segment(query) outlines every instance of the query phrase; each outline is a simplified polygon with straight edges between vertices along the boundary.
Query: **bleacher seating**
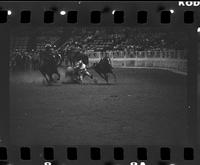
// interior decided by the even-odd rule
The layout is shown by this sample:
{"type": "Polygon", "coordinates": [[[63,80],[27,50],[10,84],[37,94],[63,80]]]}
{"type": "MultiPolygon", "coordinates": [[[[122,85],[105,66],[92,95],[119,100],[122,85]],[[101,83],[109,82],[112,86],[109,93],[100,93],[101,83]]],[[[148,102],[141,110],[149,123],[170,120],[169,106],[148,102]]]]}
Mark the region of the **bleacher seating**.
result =
{"type": "Polygon", "coordinates": [[[18,37],[14,38],[11,42],[13,45],[13,49],[16,50],[22,51],[26,51],[29,38],[28,36],[23,36],[25,37],[18,37]]]}
{"type": "MultiPolygon", "coordinates": [[[[167,31],[167,32],[152,30],[148,28],[144,28],[118,27],[102,27],[72,28],[52,28],[42,27],[38,29],[37,28],[35,34],[27,36],[28,32],[24,37],[21,33],[21,36],[13,37],[13,43],[12,50],[18,49],[21,50],[26,50],[28,46],[30,38],[32,40],[31,45],[38,51],[43,50],[46,43],[50,43],[53,45],[61,39],[64,40],[57,48],[64,50],[70,50],[77,47],[82,47],[86,51],[102,52],[109,51],[119,52],[120,51],[126,51],[129,56],[135,56],[133,52],[140,51],[159,51],[180,50],[184,50],[184,46],[187,39],[182,33],[179,33],[167,31]]],[[[115,53],[116,56],[122,56],[121,54],[115,53]]],[[[34,32],[31,31],[30,34],[34,32]]]]}
{"type": "Polygon", "coordinates": [[[60,38],[57,36],[39,36],[41,37],[37,37],[36,40],[36,50],[39,51],[43,50],[45,46],[45,44],[50,43],[51,45],[55,45],[53,44],[60,38]]]}

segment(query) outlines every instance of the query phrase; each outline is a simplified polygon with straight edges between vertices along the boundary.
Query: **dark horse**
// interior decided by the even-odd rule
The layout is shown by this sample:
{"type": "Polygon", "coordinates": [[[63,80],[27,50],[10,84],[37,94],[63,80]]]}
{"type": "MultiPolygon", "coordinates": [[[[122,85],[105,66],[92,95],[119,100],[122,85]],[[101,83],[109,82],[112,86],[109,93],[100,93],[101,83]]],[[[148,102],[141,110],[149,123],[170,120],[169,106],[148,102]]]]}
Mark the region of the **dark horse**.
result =
{"type": "Polygon", "coordinates": [[[105,58],[101,60],[97,63],[94,63],[92,67],[108,84],[108,73],[112,74],[114,77],[116,83],[116,76],[114,72],[113,73],[113,68],[108,59],[106,58],[105,58]]]}
{"type": "Polygon", "coordinates": [[[61,59],[59,55],[57,54],[54,55],[50,52],[45,51],[40,54],[40,59],[39,70],[45,78],[48,84],[51,84],[49,83],[54,82],[52,75],[55,74],[58,76],[57,80],[61,79],[60,78],[60,74],[58,73],[58,69],[57,69],[61,59]]]}

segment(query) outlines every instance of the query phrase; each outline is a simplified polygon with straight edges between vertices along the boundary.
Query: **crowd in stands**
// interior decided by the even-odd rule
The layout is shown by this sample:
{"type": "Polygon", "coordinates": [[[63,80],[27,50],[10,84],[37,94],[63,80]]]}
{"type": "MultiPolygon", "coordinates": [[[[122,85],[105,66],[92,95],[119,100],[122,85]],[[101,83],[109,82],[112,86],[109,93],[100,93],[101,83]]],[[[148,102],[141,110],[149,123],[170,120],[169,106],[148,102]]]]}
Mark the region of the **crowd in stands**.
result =
{"type": "MultiPolygon", "coordinates": [[[[23,33],[24,32],[14,34],[11,38],[12,43],[11,48],[11,59],[17,55],[24,59],[32,58],[37,55],[45,48],[45,44],[49,43],[53,45],[55,49],[59,50],[61,52],[65,52],[64,54],[68,54],[66,52],[70,52],[74,50],[79,49],[85,52],[91,51],[95,52],[99,52],[103,54],[108,51],[118,52],[114,54],[114,58],[121,57],[125,53],[129,55],[129,57],[134,57],[137,51],[163,51],[161,52],[172,50],[184,50],[187,43],[187,36],[180,32],[176,32],[153,30],[146,28],[118,27],[100,27],[64,28],[50,28],[44,28],[40,28],[23,33]]],[[[140,53],[136,55],[143,56],[140,53]]]]}
{"type": "Polygon", "coordinates": [[[74,46],[77,42],[78,45],[82,45],[87,50],[101,51],[108,50],[115,50],[134,49],[134,51],[146,51],[151,50],[149,51],[159,50],[180,49],[184,49],[184,45],[187,39],[184,35],[180,33],[164,32],[154,32],[150,30],[136,29],[130,28],[126,27],[128,28],[82,28],[81,30],[77,28],[72,31],[72,36],[66,42],[66,44],[69,48],[74,46]]]}
{"type": "MultiPolygon", "coordinates": [[[[184,45],[187,39],[183,33],[170,32],[166,32],[152,31],[149,29],[137,29],[129,27],[125,27],[121,28],[117,27],[105,27],[107,28],[101,27],[100,28],[94,27],[87,28],[72,28],[68,30],[70,34],[66,37],[66,33],[64,28],[59,28],[56,30],[55,28],[51,29],[40,28],[35,35],[35,43],[36,49],[40,50],[45,43],[49,43],[53,44],[61,38],[65,38],[65,42],[62,44],[67,46],[62,48],[69,49],[77,45],[80,45],[84,47],[84,49],[97,51],[112,50],[116,50],[133,49],[136,51],[157,50],[180,49],[184,49],[184,45]]],[[[27,36],[25,36],[24,43],[21,41],[16,42],[16,47],[19,43],[22,45],[27,45],[27,36]]]]}

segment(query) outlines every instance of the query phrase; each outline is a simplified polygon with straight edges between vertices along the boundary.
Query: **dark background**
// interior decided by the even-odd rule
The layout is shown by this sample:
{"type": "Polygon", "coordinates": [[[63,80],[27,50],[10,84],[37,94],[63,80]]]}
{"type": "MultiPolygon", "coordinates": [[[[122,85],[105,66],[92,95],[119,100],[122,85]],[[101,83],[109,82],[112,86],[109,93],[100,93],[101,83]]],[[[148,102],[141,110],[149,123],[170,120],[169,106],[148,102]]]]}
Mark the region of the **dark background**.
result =
{"type": "MultiPolygon", "coordinates": [[[[125,10],[125,23],[122,25],[143,26],[158,26],[171,27],[177,30],[181,30],[188,29],[193,30],[193,37],[192,39],[197,41],[195,34],[197,26],[199,26],[200,22],[199,15],[200,17],[199,10],[198,12],[199,7],[178,7],[177,2],[147,2],[143,3],[129,2],[97,2],[93,3],[87,2],[82,2],[80,6],[77,2],[58,2],[60,3],[52,2],[1,2],[0,7],[3,9],[9,9],[13,11],[13,15],[8,18],[8,24],[0,24],[0,48],[1,52],[0,69],[0,92],[1,107],[0,124],[0,137],[2,140],[0,143],[1,146],[8,146],[9,142],[8,143],[9,132],[8,134],[9,123],[9,119],[8,88],[8,65],[9,43],[9,28],[17,26],[21,26],[19,22],[19,11],[23,9],[26,10],[32,10],[32,14],[31,23],[23,26],[34,26],[43,25],[43,14],[44,10],[55,9],[75,10],[79,10],[80,12],[78,15],[78,23],[76,26],[90,25],[89,12],[94,9],[103,11],[106,7],[108,10],[102,14],[103,21],[100,25],[112,25],[113,16],[110,12],[114,9],[125,10]],[[160,10],[162,8],[166,9],[173,8],[175,11],[172,24],[168,25],[160,25],[160,10]],[[195,18],[195,22],[193,25],[189,25],[183,24],[183,10],[196,10],[195,18]],[[137,25],[136,16],[136,12],[139,10],[145,10],[149,12],[148,23],[144,25],[137,25]]],[[[195,105],[188,117],[191,122],[191,135],[192,139],[191,142],[195,142],[190,145],[194,146],[198,143],[200,138],[195,138],[197,131],[197,106],[195,105]]],[[[57,11],[55,17],[55,22],[50,26],[59,25],[72,26],[66,23],[65,15],[64,17],[59,16],[57,11]]],[[[174,150],[178,150],[180,154],[174,156],[173,160],[176,160],[176,162],[181,162],[181,164],[192,164],[196,165],[196,162],[184,162],[182,156],[182,147],[180,151],[178,147],[174,150]]],[[[195,55],[197,55],[197,47],[191,41],[190,49],[194,56],[191,65],[191,72],[195,71],[195,60],[195,55]]],[[[196,102],[196,85],[192,89],[191,93],[194,105],[196,102]]],[[[19,164],[24,164],[24,162],[18,162],[17,151],[12,153],[16,153],[12,155],[14,161],[19,164]]],[[[128,164],[130,159],[136,159],[135,157],[130,155],[126,157],[126,161],[122,164],[128,164]]],[[[196,76],[192,74],[190,83],[195,85],[196,76]]],[[[105,151],[106,159],[110,159],[113,155],[105,151]]],[[[155,151],[151,153],[153,154],[159,153],[154,147],[150,147],[155,151]]],[[[154,162],[158,159],[155,157],[147,161],[154,162]]],[[[82,160],[87,159],[83,153],[82,158],[82,160]]],[[[87,149],[82,149],[86,155],[87,153],[87,149]]],[[[125,146],[126,150],[130,151],[129,147],[125,146]]],[[[38,148],[34,151],[38,154],[38,148]]],[[[39,159],[39,156],[36,156],[36,159],[39,159]]],[[[14,147],[11,148],[16,151],[14,147]]],[[[103,164],[100,161],[99,164],[103,164]]],[[[93,164],[92,162],[89,163],[93,164]]]]}

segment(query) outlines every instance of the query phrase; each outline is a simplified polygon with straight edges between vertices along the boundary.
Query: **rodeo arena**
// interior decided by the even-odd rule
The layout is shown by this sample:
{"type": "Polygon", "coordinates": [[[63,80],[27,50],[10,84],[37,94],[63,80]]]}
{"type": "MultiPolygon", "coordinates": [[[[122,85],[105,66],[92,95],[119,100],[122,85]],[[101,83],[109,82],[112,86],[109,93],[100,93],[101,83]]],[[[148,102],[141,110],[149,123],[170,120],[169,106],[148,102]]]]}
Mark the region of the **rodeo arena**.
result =
{"type": "Polygon", "coordinates": [[[19,145],[28,144],[102,144],[106,145],[113,144],[174,144],[181,145],[187,143],[187,118],[185,110],[187,103],[187,51],[184,46],[187,41],[187,36],[183,33],[179,32],[161,31],[157,29],[124,27],[41,27],[35,29],[21,28],[13,30],[10,37],[10,59],[9,63],[10,71],[10,130],[12,143],[19,145]]]}

